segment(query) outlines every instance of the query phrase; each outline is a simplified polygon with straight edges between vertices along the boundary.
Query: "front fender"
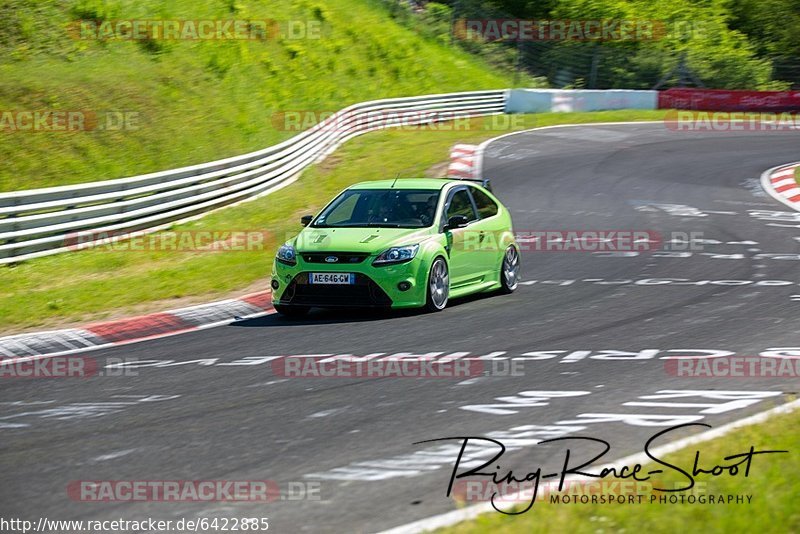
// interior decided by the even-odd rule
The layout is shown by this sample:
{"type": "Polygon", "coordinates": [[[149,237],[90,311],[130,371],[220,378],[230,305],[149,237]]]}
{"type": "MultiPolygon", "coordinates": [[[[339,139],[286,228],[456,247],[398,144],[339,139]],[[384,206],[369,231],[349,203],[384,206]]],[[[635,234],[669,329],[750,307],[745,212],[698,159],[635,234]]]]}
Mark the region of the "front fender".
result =
{"type": "Polygon", "coordinates": [[[421,243],[420,254],[424,263],[424,268],[422,269],[425,273],[426,277],[435,258],[439,256],[442,256],[447,264],[449,270],[450,266],[450,259],[448,239],[445,232],[421,243]]]}

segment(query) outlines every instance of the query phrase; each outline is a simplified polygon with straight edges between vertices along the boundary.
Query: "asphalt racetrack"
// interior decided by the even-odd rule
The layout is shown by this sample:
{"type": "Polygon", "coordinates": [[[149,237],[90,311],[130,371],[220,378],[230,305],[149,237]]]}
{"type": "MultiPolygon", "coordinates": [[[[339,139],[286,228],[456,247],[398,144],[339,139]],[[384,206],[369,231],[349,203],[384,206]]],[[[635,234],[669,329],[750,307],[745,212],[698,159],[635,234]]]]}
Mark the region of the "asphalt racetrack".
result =
{"type": "MultiPolygon", "coordinates": [[[[663,124],[620,124],[543,129],[500,138],[487,147],[484,171],[499,198],[512,210],[516,231],[638,230],[662,237],[658,252],[523,251],[522,285],[510,296],[489,295],[453,302],[442,314],[319,312],[294,322],[274,314],[226,326],[89,353],[104,371],[115,369],[117,376],[71,379],[6,380],[0,388],[0,505],[9,517],[63,519],[269,517],[270,532],[376,532],[455,509],[456,503],[445,495],[460,442],[413,443],[450,436],[492,436],[514,446],[502,457],[504,466],[524,473],[539,465],[561,465],[564,446],[535,443],[552,436],[589,435],[612,443],[604,462],[642,451],[645,441],[672,421],[694,421],[718,426],[785,402],[798,391],[798,378],[698,378],[677,375],[669,356],[784,354],[780,349],[798,347],[800,306],[800,215],[762,192],[758,178],[765,169],[800,159],[800,132],[698,133],[669,131],[663,124]],[[466,378],[285,378],[274,372],[281,356],[433,353],[478,359],[490,374],[466,378]],[[182,502],[82,502],[66,490],[71,482],[86,480],[271,480],[284,496],[270,503],[182,502]],[[702,240],[687,248],[678,237],[691,233],[702,240]],[[125,362],[128,372],[107,366],[125,362]]],[[[694,426],[676,431],[664,442],[704,430],[694,426]]],[[[572,454],[591,457],[588,445],[576,445],[572,454]]],[[[266,274],[272,258],[263,258],[266,274]]]]}

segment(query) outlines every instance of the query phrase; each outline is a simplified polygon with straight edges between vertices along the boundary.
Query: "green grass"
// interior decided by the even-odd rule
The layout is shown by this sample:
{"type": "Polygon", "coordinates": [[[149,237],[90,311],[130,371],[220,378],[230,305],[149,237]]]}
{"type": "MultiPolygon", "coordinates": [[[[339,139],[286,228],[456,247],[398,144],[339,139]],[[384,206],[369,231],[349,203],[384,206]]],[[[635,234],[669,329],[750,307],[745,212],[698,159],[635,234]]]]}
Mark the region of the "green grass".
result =
{"type": "Polygon", "coordinates": [[[794,169],[795,179],[797,182],[799,186],[800,184],[800,167],[798,167],[794,169]]]}
{"type": "MultiPolygon", "coordinates": [[[[174,229],[181,230],[268,230],[271,236],[263,251],[206,253],[202,252],[118,252],[104,248],[66,253],[25,262],[13,267],[0,267],[3,290],[0,296],[0,330],[9,331],[89,320],[153,309],[166,309],[177,298],[205,301],[248,287],[261,279],[266,289],[275,247],[300,230],[299,216],[317,211],[340,190],[355,182],[385,178],[399,173],[403,177],[421,176],[438,163],[447,162],[450,147],[457,142],[477,142],[504,133],[479,129],[472,131],[457,130],[419,131],[387,130],[368,134],[350,141],[323,162],[306,170],[296,183],[265,197],[217,212],[174,229]]],[[[664,111],[616,111],[586,113],[503,116],[516,119],[515,130],[554,124],[634,120],[659,120],[664,111]]]]}
{"type": "Polygon", "coordinates": [[[137,130],[28,133],[0,127],[0,192],[117,178],[195,164],[263,148],[295,134],[273,124],[275,113],[292,110],[335,111],[353,103],[372,99],[443,92],[510,87],[513,77],[474,56],[426,38],[393,21],[382,4],[373,0],[173,0],[167,3],[156,0],[9,0],[0,7],[0,111],[64,111],[85,110],[102,114],[109,111],[136,114],[137,130]],[[322,28],[321,39],[274,38],[261,41],[95,41],[71,39],[65,27],[72,21],[90,19],[258,19],[318,21],[322,28]]]}
{"type": "MultiPolygon", "coordinates": [[[[723,475],[718,478],[698,476],[698,491],[694,494],[748,494],[753,496],[751,504],[669,504],[649,503],[649,497],[645,497],[642,504],[554,504],[541,500],[527,513],[514,517],[488,513],[475,520],[437,531],[441,534],[467,534],[489,532],[502,534],[560,532],[573,532],[577,534],[624,532],[673,533],[677,532],[740,533],[752,532],[781,533],[800,531],[800,509],[797,504],[800,487],[796,474],[800,468],[800,414],[795,412],[774,417],[765,423],[746,427],[718,439],[695,445],[664,458],[673,465],[692,466],[695,451],[700,450],[703,458],[723,458],[728,455],[747,451],[752,444],[758,450],[790,450],[789,454],[758,456],[754,458],[749,477],[723,475]]],[[[685,479],[679,476],[673,479],[665,476],[664,482],[684,483],[685,479]]]]}

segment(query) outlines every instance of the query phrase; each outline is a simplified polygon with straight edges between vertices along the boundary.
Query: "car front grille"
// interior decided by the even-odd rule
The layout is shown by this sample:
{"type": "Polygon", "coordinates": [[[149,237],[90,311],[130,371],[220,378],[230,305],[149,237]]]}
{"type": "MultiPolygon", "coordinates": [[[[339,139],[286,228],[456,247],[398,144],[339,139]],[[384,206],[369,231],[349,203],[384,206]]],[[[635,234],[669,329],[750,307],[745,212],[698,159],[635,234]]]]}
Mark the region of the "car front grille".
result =
{"type": "Polygon", "coordinates": [[[300,254],[303,260],[307,263],[347,264],[357,264],[362,262],[370,255],[366,253],[338,252],[301,252],[300,254]],[[328,261],[333,258],[336,258],[336,261],[328,261]]]}
{"type": "Polygon", "coordinates": [[[308,284],[308,273],[300,273],[292,281],[286,289],[281,298],[281,304],[298,305],[316,307],[389,307],[392,303],[391,298],[373,281],[368,277],[357,272],[355,276],[355,284],[340,285],[326,284],[308,284]]]}

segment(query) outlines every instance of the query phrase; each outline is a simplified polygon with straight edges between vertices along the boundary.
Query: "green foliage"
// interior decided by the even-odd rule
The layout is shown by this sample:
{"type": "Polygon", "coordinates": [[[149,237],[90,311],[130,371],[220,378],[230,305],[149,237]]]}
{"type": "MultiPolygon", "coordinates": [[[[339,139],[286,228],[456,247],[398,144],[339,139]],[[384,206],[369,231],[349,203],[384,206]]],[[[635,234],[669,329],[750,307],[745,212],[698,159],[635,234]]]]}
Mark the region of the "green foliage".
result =
{"type": "Polygon", "coordinates": [[[796,88],[800,87],[800,0],[731,0],[730,4],[732,16],[730,27],[746,35],[760,56],[772,59],[774,79],[791,81],[796,88]]]}
{"type": "Polygon", "coordinates": [[[453,11],[448,5],[432,2],[426,5],[424,10],[420,16],[421,30],[424,34],[428,35],[442,43],[448,43],[450,40],[453,11]]]}
{"type": "MultiPolygon", "coordinates": [[[[777,86],[771,79],[771,62],[757,56],[755,48],[742,33],[728,27],[732,15],[728,8],[729,0],[710,0],[706,2],[653,2],[649,0],[558,0],[553,9],[553,17],[580,20],[593,19],[612,19],[636,21],[658,21],[665,33],[658,39],[633,42],[609,42],[604,44],[604,60],[611,64],[619,77],[609,81],[608,86],[618,88],[636,88],[653,81],[655,64],[660,64],[658,78],[669,73],[682,53],[686,53],[688,69],[708,87],[738,89],[763,89],[777,86]]],[[[603,62],[603,69],[609,65],[603,62]]]]}
{"type": "MultiPolygon", "coordinates": [[[[738,89],[785,89],[792,83],[800,86],[800,0],[687,0],[671,2],[644,0],[440,0],[455,9],[455,17],[482,18],[521,18],[541,20],[565,19],[575,21],[602,20],[655,21],[666,33],[657,39],[637,41],[608,41],[599,43],[599,51],[594,48],[595,43],[544,41],[522,43],[523,63],[532,74],[546,76],[552,84],[562,87],[627,88],[650,88],[672,71],[681,57],[687,58],[685,65],[706,87],[738,89]]],[[[471,52],[493,46],[485,43],[461,42],[461,46],[471,52]]],[[[513,48],[514,43],[508,43],[505,48],[513,48]]]]}
{"type": "Polygon", "coordinates": [[[800,59],[800,0],[731,0],[730,7],[732,16],[731,27],[747,35],[757,48],[758,52],[763,55],[800,59]]]}
{"type": "MultiPolygon", "coordinates": [[[[232,156],[268,146],[298,133],[277,128],[272,119],[279,112],[289,110],[335,111],[355,102],[379,98],[454,91],[510,87],[512,76],[430,35],[422,35],[392,21],[385,6],[369,0],[275,0],[267,3],[255,0],[71,0],[8,0],[0,5],[0,110],[86,110],[102,114],[110,110],[136,114],[139,125],[137,130],[33,133],[0,131],[0,191],[116,178],[161,170],[232,156]],[[139,40],[76,40],[73,24],[81,20],[171,19],[176,20],[225,19],[272,19],[285,26],[287,20],[316,21],[321,29],[319,38],[294,38],[286,33],[265,39],[233,41],[139,40]]],[[[441,32],[447,8],[442,6],[434,17],[441,32]]]]}

